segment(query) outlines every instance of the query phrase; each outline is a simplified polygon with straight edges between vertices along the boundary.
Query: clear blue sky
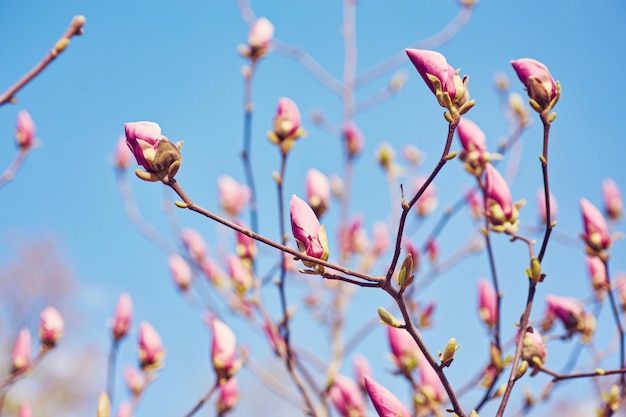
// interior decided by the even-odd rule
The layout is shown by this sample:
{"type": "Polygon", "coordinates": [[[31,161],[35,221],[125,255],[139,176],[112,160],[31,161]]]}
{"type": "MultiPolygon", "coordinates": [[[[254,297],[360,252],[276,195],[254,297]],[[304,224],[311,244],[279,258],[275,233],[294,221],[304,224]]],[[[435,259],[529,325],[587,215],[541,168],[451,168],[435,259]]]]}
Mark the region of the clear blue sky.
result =
{"type": "MultiPolygon", "coordinates": [[[[247,40],[247,29],[233,1],[110,1],[24,2],[9,0],[0,2],[0,91],[8,87],[43,56],[77,13],[87,16],[84,36],[73,39],[67,51],[19,94],[19,104],[0,108],[0,169],[8,165],[14,156],[12,137],[17,111],[27,108],[35,121],[42,146],[33,152],[13,182],[0,191],[0,262],[8,262],[17,252],[15,241],[51,236],[57,240],[80,282],[75,305],[84,311],[86,325],[78,332],[68,327],[66,337],[76,343],[108,345],[107,320],[121,291],[129,291],[135,304],[136,320],[149,320],[161,334],[167,349],[166,366],[143,400],[136,416],[183,415],[214,380],[208,357],[210,336],[198,314],[173,289],[164,255],[136,232],[125,217],[110,159],[124,122],[142,120],[157,121],[170,140],[185,140],[179,181],[197,203],[217,211],[216,182],[220,173],[244,180],[240,159],[243,85],[240,70],[244,62],[235,49],[247,40]]],[[[482,1],[467,28],[440,49],[451,65],[470,76],[469,93],[477,103],[468,116],[482,127],[492,148],[508,133],[492,83],[496,71],[509,75],[513,91],[523,92],[508,61],[528,56],[544,62],[564,88],[549,142],[551,185],[559,204],[558,230],[575,237],[581,230],[578,200],[583,196],[600,206],[600,181],[611,176],[626,194],[622,116],[625,110],[623,81],[626,4],[617,0],[603,0],[591,6],[586,2],[482,1]]],[[[254,85],[253,163],[260,189],[261,232],[277,239],[275,196],[271,173],[278,169],[278,154],[265,138],[279,97],[288,95],[300,107],[309,136],[296,144],[289,161],[286,184],[287,194],[304,194],[303,178],[312,165],[326,173],[341,172],[341,141],[313,126],[309,115],[321,109],[331,121],[340,122],[340,101],[292,60],[274,53],[261,63],[254,85]]],[[[396,98],[354,119],[366,137],[366,146],[355,172],[354,212],[363,212],[367,226],[387,217],[390,207],[384,176],[373,161],[378,144],[389,141],[398,151],[406,144],[416,144],[427,156],[421,173],[428,173],[440,154],[447,130],[441,109],[407,59],[408,85],[396,98]]],[[[437,299],[436,328],[424,334],[433,352],[454,335],[462,346],[450,374],[455,384],[460,386],[485,358],[483,329],[476,316],[475,279],[488,273],[486,257],[481,253],[441,276],[419,299],[437,299]]],[[[361,1],[357,9],[358,73],[438,30],[454,16],[458,7],[454,0],[403,1],[385,2],[361,1]]],[[[341,3],[326,0],[311,3],[257,2],[254,12],[274,22],[278,39],[303,48],[338,79],[342,76],[341,3]]],[[[545,293],[554,293],[582,298],[590,292],[581,247],[573,248],[552,242],[544,267],[549,277],[540,289],[533,318],[541,317],[545,293]]],[[[509,337],[522,309],[525,286],[526,248],[496,236],[495,247],[505,298],[504,322],[509,337]]],[[[542,135],[539,120],[533,115],[534,126],[524,134],[520,173],[512,187],[513,199],[528,199],[521,220],[536,224],[536,191],[541,185],[539,158],[542,135]]],[[[130,178],[143,216],[171,239],[167,221],[162,211],[163,187],[130,178]]],[[[360,346],[374,364],[374,375],[406,401],[403,383],[388,376],[387,343],[380,328],[360,346]]],[[[435,183],[440,191],[440,208],[452,204],[471,181],[458,161],[452,161],[435,183]]],[[[360,290],[347,319],[348,333],[390,300],[383,294],[360,290]]],[[[213,248],[231,234],[192,213],[176,211],[179,224],[198,229],[213,248]]],[[[469,229],[467,215],[462,212],[441,236],[442,257],[451,254],[469,229]]],[[[267,347],[256,334],[245,333],[241,321],[231,317],[227,320],[240,334],[240,338],[262,362],[270,359],[267,347]]],[[[294,338],[325,353],[323,329],[294,328],[294,338]]],[[[550,343],[548,364],[558,369],[569,350],[560,342],[550,343]]],[[[599,341],[611,341],[612,322],[605,307],[599,321],[599,341]]],[[[611,263],[613,272],[626,270],[623,241],[617,241],[611,263]]],[[[122,350],[120,363],[133,363],[137,324],[122,350]]],[[[266,392],[243,370],[242,397],[266,392]]],[[[589,391],[590,383],[570,384],[562,395],[589,391]]],[[[362,99],[386,84],[387,76],[357,94],[362,99]]],[[[277,301],[273,286],[264,289],[269,303],[277,301]]],[[[432,226],[432,220],[415,235],[417,243],[432,226]]],[[[240,406],[235,415],[250,415],[250,406],[240,406]]],[[[467,396],[462,402],[468,410],[477,397],[467,396]]],[[[540,376],[533,383],[540,387],[547,380],[540,376]]],[[[272,261],[271,252],[265,251],[264,263],[272,261]]],[[[293,294],[290,303],[300,304],[299,295],[293,294]]],[[[105,352],[93,361],[105,363],[105,352]]],[[[342,372],[352,373],[348,361],[342,372]]],[[[256,407],[268,405],[257,398],[256,407]]]]}

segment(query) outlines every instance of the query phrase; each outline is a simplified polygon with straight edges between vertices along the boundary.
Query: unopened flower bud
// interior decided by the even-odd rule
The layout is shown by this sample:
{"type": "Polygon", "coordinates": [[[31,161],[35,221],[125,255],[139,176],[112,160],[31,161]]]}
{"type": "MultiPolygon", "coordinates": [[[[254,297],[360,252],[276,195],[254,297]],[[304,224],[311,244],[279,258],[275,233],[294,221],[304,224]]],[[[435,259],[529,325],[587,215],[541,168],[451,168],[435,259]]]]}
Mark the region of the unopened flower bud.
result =
{"type": "Polygon", "coordinates": [[[529,58],[525,58],[517,60],[510,61],[519,78],[526,88],[528,95],[531,100],[531,105],[536,111],[541,112],[547,109],[551,109],[558,99],[558,91],[557,84],[551,75],[547,67],[540,62],[529,58]]]}
{"type": "Polygon", "coordinates": [[[365,385],[371,400],[379,416],[384,417],[410,417],[411,414],[401,401],[387,389],[373,380],[371,377],[365,377],[365,385]]]}
{"type": "Polygon", "coordinates": [[[193,277],[193,273],[190,266],[184,258],[178,254],[174,254],[170,256],[168,261],[169,265],[170,273],[178,289],[184,292],[187,291],[191,282],[193,277]]]}
{"type": "Polygon", "coordinates": [[[30,149],[35,143],[35,125],[30,115],[27,111],[23,110],[18,113],[15,136],[17,146],[23,151],[30,149]]]}
{"type": "Polygon", "coordinates": [[[165,354],[160,336],[154,328],[148,322],[141,322],[139,329],[139,338],[138,342],[139,348],[139,362],[142,369],[156,369],[160,367],[165,354]]]}
{"type": "Polygon", "coordinates": [[[111,407],[110,400],[107,394],[103,392],[102,391],[99,395],[98,399],[97,408],[97,412],[96,417],[110,417],[111,411],[111,407]]]}
{"type": "Polygon", "coordinates": [[[343,135],[345,146],[346,155],[347,155],[349,159],[352,159],[359,155],[362,151],[364,146],[364,139],[363,135],[356,125],[352,123],[349,123],[344,126],[343,131],[343,135]]]}
{"type": "Polygon", "coordinates": [[[117,341],[126,336],[130,328],[133,311],[131,297],[126,293],[120,294],[120,296],[115,309],[112,326],[113,339],[117,341]]]}
{"type": "Polygon", "coordinates": [[[219,386],[219,392],[216,407],[219,416],[220,415],[224,414],[233,409],[237,404],[239,400],[239,389],[237,381],[234,377],[232,377],[219,386]]]}
{"type": "Polygon", "coordinates": [[[46,347],[50,348],[54,347],[62,335],[63,333],[64,322],[60,313],[54,307],[48,307],[42,311],[40,317],[39,335],[41,343],[46,347]]]}
{"type": "Polygon", "coordinates": [[[454,359],[455,352],[461,347],[457,344],[455,338],[451,338],[446,345],[444,350],[442,355],[441,353],[439,358],[441,362],[441,367],[449,367],[454,359]]]}
{"type": "Polygon", "coordinates": [[[610,220],[619,220],[622,215],[623,209],[623,203],[620,191],[616,183],[611,179],[605,179],[602,184],[602,190],[605,212],[607,216],[610,220]]]}
{"type": "Polygon", "coordinates": [[[20,331],[14,344],[11,357],[11,372],[13,373],[20,372],[28,368],[31,363],[31,354],[32,344],[30,331],[26,328],[20,329],[20,331]]]}
{"type": "Polygon", "coordinates": [[[600,254],[611,246],[611,238],[609,235],[606,221],[598,209],[586,199],[582,198],[580,201],[580,207],[583,218],[584,233],[581,236],[587,246],[588,253],[593,254],[600,254]]]}

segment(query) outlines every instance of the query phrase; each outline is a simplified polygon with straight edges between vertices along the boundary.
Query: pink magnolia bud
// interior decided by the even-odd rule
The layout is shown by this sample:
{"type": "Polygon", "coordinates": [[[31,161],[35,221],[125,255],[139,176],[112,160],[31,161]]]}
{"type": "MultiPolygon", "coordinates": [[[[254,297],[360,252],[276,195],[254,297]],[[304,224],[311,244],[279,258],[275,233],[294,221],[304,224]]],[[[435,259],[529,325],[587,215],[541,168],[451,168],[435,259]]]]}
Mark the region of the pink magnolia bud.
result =
{"type": "Polygon", "coordinates": [[[243,294],[253,287],[254,281],[251,269],[243,264],[240,257],[230,254],[227,257],[227,267],[228,273],[238,294],[243,294]]]}
{"type": "Polygon", "coordinates": [[[31,354],[32,344],[30,331],[26,328],[20,329],[20,331],[13,347],[11,359],[11,365],[12,373],[20,372],[28,368],[31,363],[31,354]]]}
{"type": "Polygon", "coordinates": [[[369,362],[365,356],[361,355],[356,355],[353,361],[355,378],[361,390],[365,390],[365,383],[364,378],[367,376],[372,377],[373,373],[369,362]]]}
{"type": "Polygon", "coordinates": [[[133,408],[131,404],[132,403],[126,402],[128,401],[124,401],[120,403],[116,416],[117,417],[132,417],[133,408]]]}
{"type": "Polygon", "coordinates": [[[193,229],[188,228],[183,230],[180,235],[181,240],[185,248],[188,252],[190,257],[197,262],[200,262],[207,254],[207,247],[205,242],[201,235],[197,231],[193,229]]]}
{"type": "Polygon", "coordinates": [[[410,378],[411,372],[417,367],[420,357],[420,353],[418,346],[409,333],[405,330],[387,326],[387,333],[393,361],[400,372],[404,375],[410,378]]]}
{"type": "Polygon", "coordinates": [[[183,291],[187,291],[191,282],[193,277],[193,273],[190,266],[184,258],[178,254],[174,254],[169,257],[168,263],[171,275],[175,283],[179,290],[183,291]]]}
{"type": "Polygon", "coordinates": [[[216,406],[218,415],[222,415],[233,409],[237,404],[239,400],[239,390],[236,378],[232,377],[219,386],[219,392],[217,401],[216,406]]]}
{"type": "Polygon", "coordinates": [[[407,239],[402,243],[404,244],[404,248],[406,252],[411,254],[413,261],[413,273],[416,274],[418,270],[419,266],[420,253],[418,248],[410,241],[407,239]]]}
{"type": "Polygon", "coordinates": [[[427,303],[423,309],[420,307],[418,314],[419,318],[418,322],[421,329],[426,329],[432,327],[432,318],[436,309],[436,301],[432,300],[427,303]]]}
{"type": "Polygon", "coordinates": [[[215,317],[209,318],[209,325],[212,332],[211,357],[214,369],[219,379],[224,381],[231,377],[238,369],[239,365],[236,356],[236,337],[233,331],[225,324],[215,317]]]}
{"type": "Polygon", "coordinates": [[[142,369],[151,368],[159,368],[165,355],[160,336],[154,328],[148,322],[141,322],[139,329],[139,337],[138,341],[139,349],[138,353],[140,365],[142,369]]]}
{"type": "Polygon", "coordinates": [[[346,152],[347,156],[351,159],[357,156],[362,152],[364,145],[364,138],[360,130],[353,123],[349,123],[344,126],[343,131],[346,152]]]}
{"type": "Polygon", "coordinates": [[[143,372],[136,368],[132,366],[126,366],[123,371],[124,380],[129,391],[136,397],[140,395],[146,387],[147,381],[146,376],[143,372]]]}
{"type": "MultiPolygon", "coordinates": [[[[305,253],[310,256],[327,261],[329,254],[328,244],[325,229],[320,224],[315,214],[309,205],[295,195],[293,195],[290,202],[290,213],[292,232],[300,251],[305,253]]],[[[303,262],[307,266],[312,267],[315,265],[308,262],[303,262]]]]}
{"type": "Polygon", "coordinates": [[[126,143],[133,154],[138,164],[144,167],[147,172],[155,172],[152,165],[155,160],[157,147],[162,140],[167,140],[161,133],[161,129],[158,123],[143,121],[141,122],[125,123],[125,129],[126,143]]]}
{"type": "Polygon", "coordinates": [[[588,342],[595,331],[595,318],[591,313],[587,312],[581,302],[573,298],[556,296],[552,295],[546,295],[547,310],[546,315],[548,318],[555,317],[559,319],[563,324],[569,335],[576,333],[581,333],[583,342],[588,342]]]}
{"type": "Polygon", "coordinates": [[[256,20],[249,30],[248,43],[252,50],[267,49],[269,46],[274,34],[274,27],[270,21],[264,17],[261,17],[256,20]]]}
{"type": "Polygon", "coordinates": [[[622,311],[626,311],[626,273],[620,272],[615,280],[615,289],[619,297],[620,305],[622,311]]]}
{"type": "Polygon", "coordinates": [[[218,178],[218,199],[223,210],[231,216],[236,217],[243,209],[250,199],[251,193],[249,188],[245,185],[239,184],[230,176],[223,175],[218,178]]]}
{"type": "Polygon", "coordinates": [[[454,109],[458,110],[467,102],[469,95],[467,88],[468,77],[464,76],[462,80],[457,71],[448,64],[444,56],[437,52],[428,50],[406,49],[407,55],[429,88],[436,96],[440,105],[451,111],[454,109]]]}
{"type": "Polygon", "coordinates": [[[463,149],[460,154],[461,160],[466,163],[466,169],[471,173],[475,175],[480,175],[486,162],[490,161],[490,155],[487,151],[486,142],[486,137],[483,131],[475,123],[468,119],[462,118],[459,123],[457,129],[457,133],[463,149]]]}
{"type": "Polygon", "coordinates": [[[342,375],[337,375],[334,379],[333,383],[330,387],[328,393],[339,414],[343,417],[365,417],[367,413],[365,403],[358,385],[351,379],[342,375]]]}
{"type": "Polygon", "coordinates": [[[30,407],[28,403],[22,402],[24,403],[21,403],[19,408],[17,417],[32,417],[32,412],[30,407]]]}
{"type": "Polygon", "coordinates": [[[115,309],[112,326],[113,339],[117,341],[126,336],[130,328],[130,325],[132,320],[133,310],[131,298],[127,293],[122,293],[119,298],[115,309]]]}
{"type": "MultiPolygon", "coordinates": [[[[425,216],[433,212],[437,208],[438,204],[437,190],[432,182],[431,182],[417,201],[415,206],[419,216],[425,216]]],[[[426,177],[418,177],[415,181],[414,189],[416,193],[425,183],[427,179],[426,177]]]]}
{"type": "Polygon", "coordinates": [[[373,254],[376,256],[380,256],[388,250],[391,244],[391,240],[388,225],[384,222],[376,222],[373,227],[373,254]]]}
{"type": "Polygon", "coordinates": [[[63,333],[64,322],[60,313],[54,307],[47,307],[42,311],[40,316],[39,337],[42,344],[47,347],[54,347],[63,333]]]}
{"type": "Polygon", "coordinates": [[[224,275],[220,268],[218,264],[214,259],[208,257],[204,257],[200,262],[200,267],[205,276],[209,279],[211,283],[219,289],[223,288],[225,284],[224,275]]]}
{"type": "Polygon", "coordinates": [[[115,165],[118,169],[123,170],[128,168],[132,162],[133,155],[128,146],[126,142],[126,138],[122,135],[118,140],[115,148],[114,155],[114,161],[115,165]]]}
{"type": "Polygon", "coordinates": [[[422,155],[419,149],[414,145],[408,145],[402,148],[402,155],[409,165],[414,166],[418,165],[422,159],[422,155]]]}
{"type": "Polygon", "coordinates": [[[308,202],[318,218],[320,218],[326,211],[330,204],[330,184],[328,178],[317,169],[311,168],[306,175],[305,184],[305,188],[308,202]]]}
{"type": "Polygon", "coordinates": [[[399,399],[388,390],[376,382],[372,378],[365,376],[365,385],[373,404],[377,412],[380,417],[410,417],[411,415],[409,411],[399,399]]]}
{"type": "Polygon", "coordinates": [[[290,138],[296,134],[300,128],[301,123],[301,119],[299,110],[295,103],[290,99],[282,96],[279,100],[274,121],[274,133],[276,134],[280,141],[290,138]]]}
{"type": "Polygon", "coordinates": [[[488,210],[487,215],[490,221],[493,226],[507,226],[515,228],[518,221],[518,209],[513,203],[509,188],[505,180],[495,168],[491,164],[487,164],[484,169],[485,173],[485,193],[488,204],[488,210]]]}
{"type": "Polygon", "coordinates": [[[479,314],[482,320],[490,327],[494,327],[497,323],[497,306],[498,298],[494,288],[486,279],[480,279],[478,283],[479,301],[479,314]]]}
{"type": "MultiPolygon", "coordinates": [[[[546,214],[545,193],[544,189],[539,189],[537,192],[537,207],[540,219],[542,223],[546,223],[546,214]]],[[[550,213],[551,221],[553,221],[557,218],[558,208],[557,202],[551,191],[549,194],[550,209],[550,213]]]]}
{"type": "Polygon", "coordinates": [[[441,403],[444,397],[444,392],[438,374],[423,356],[419,363],[420,386],[419,387],[421,394],[427,398],[429,404],[436,403],[441,403]]]}
{"type": "Polygon", "coordinates": [[[529,96],[533,100],[540,106],[534,109],[538,111],[545,109],[557,95],[557,86],[547,67],[540,62],[529,58],[525,58],[517,60],[510,61],[519,78],[526,88],[529,96]]]}
{"type": "Polygon", "coordinates": [[[286,344],[284,340],[280,334],[276,326],[270,320],[266,320],[263,326],[265,332],[273,351],[281,358],[286,352],[286,344]]]}
{"type": "MultiPolygon", "coordinates": [[[[543,342],[543,339],[539,331],[529,326],[524,334],[524,337],[522,351],[522,359],[528,361],[530,366],[536,365],[537,360],[541,365],[546,362],[547,354],[547,350],[543,342]]],[[[521,328],[519,329],[516,336],[516,344],[519,340],[521,328]]]]}
{"type": "Polygon", "coordinates": [[[600,300],[602,300],[606,294],[606,292],[609,288],[608,278],[606,273],[606,269],[603,262],[599,257],[595,256],[586,256],[586,262],[587,268],[591,282],[597,298],[600,300]]]}
{"type": "Polygon", "coordinates": [[[470,188],[466,193],[466,200],[469,206],[471,216],[475,219],[477,219],[481,217],[483,213],[483,203],[482,199],[479,194],[474,188],[470,188]]]}
{"type": "Polygon", "coordinates": [[[363,227],[363,219],[361,215],[357,215],[348,225],[344,225],[340,227],[340,237],[339,235],[342,256],[347,257],[351,256],[351,255],[364,252],[368,243],[366,231],[363,227]]]}
{"type": "MultiPolygon", "coordinates": [[[[236,251],[239,257],[250,260],[254,259],[257,253],[256,242],[253,238],[243,233],[235,232],[236,234],[237,245],[236,246],[236,251]]],[[[248,228],[242,222],[238,221],[235,223],[244,228],[248,228]]]]}
{"type": "Polygon", "coordinates": [[[611,246],[611,239],[609,235],[606,221],[598,209],[586,199],[582,198],[580,201],[580,207],[583,218],[584,233],[581,237],[587,245],[588,249],[592,252],[601,252],[607,249],[611,246]]]}
{"type": "Polygon", "coordinates": [[[31,148],[35,143],[35,125],[29,113],[25,110],[21,110],[18,114],[15,133],[16,143],[20,150],[25,151],[31,148]]]}
{"type": "Polygon", "coordinates": [[[618,220],[622,216],[623,208],[623,202],[620,191],[616,183],[611,179],[605,179],[602,184],[602,190],[605,212],[607,216],[610,220],[618,220]]]}
{"type": "Polygon", "coordinates": [[[434,238],[429,238],[426,245],[426,253],[431,262],[437,262],[439,258],[439,246],[434,238]]]}

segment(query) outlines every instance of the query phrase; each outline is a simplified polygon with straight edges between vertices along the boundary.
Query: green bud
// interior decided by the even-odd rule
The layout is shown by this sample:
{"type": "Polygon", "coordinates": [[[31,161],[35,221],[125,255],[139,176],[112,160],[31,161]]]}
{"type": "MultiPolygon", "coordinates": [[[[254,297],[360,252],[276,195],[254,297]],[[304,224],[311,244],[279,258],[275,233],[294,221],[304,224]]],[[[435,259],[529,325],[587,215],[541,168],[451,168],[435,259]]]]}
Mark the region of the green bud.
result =
{"type": "Polygon", "coordinates": [[[454,359],[455,352],[461,347],[457,344],[455,338],[451,338],[448,342],[444,350],[443,354],[440,353],[439,358],[441,362],[442,367],[449,367],[454,359]]]}
{"type": "Polygon", "coordinates": [[[398,284],[400,289],[404,290],[412,283],[414,278],[413,273],[413,258],[411,253],[408,253],[404,259],[402,264],[401,269],[398,275],[398,284]]]}
{"type": "Polygon", "coordinates": [[[381,323],[384,324],[397,328],[402,328],[403,326],[392,314],[385,309],[379,306],[378,310],[378,314],[381,320],[381,323]]]}

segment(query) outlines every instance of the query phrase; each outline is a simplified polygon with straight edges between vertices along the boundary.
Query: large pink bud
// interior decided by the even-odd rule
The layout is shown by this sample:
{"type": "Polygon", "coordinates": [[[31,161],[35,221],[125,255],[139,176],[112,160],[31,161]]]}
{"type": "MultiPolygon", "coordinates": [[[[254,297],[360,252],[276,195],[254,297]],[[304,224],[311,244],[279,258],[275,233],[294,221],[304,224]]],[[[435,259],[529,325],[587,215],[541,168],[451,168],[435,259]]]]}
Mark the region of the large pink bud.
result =
{"type": "Polygon", "coordinates": [[[249,47],[253,50],[264,49],[268,48],[273,37],[274,33],[274,26],[268,19],[264,17],[260,17],[254,22],[249,31],[248,41],[249,47]]]}
{"type": "Polygon", "coordinates": [[[398,369],[401,373],[409,378],[411,378],[410,374],[418,365],[421,354],[416,343],[410,334],[405,330],[387,326],[388,339],[392,355],[393,360],[398,369]]]}
{"type": "Polygon", "coordinates": [[[481,318],[490,328],[497,324],[497,304],[498,298],[494,288],[486,279],[480,279],[478,283],[479,303],[479,314],[481,318]]]}
{"type": "Polygon", "coordinates": [[[530,98],[540,106],[538,107],[533,106],[537,112],[544,110],[557,95],[557,86],[547,67],[539,61],[529,58],[521,58],[523,59],[513,60],[511,63],[519,78],[526,88],[530,98]]]}
{"type": "Polygon", "coordinates": [[[116,342],[127,335],[130,328],[130,325],[132,320],[133,310],[131,297],[126,293],[122,293],[119,298],[115,310],[112,325],[112,332],[113,338],[116,342]]]}
{"type": "Polygon", "coordinates": [[[138,164],[144,167],[147,172],[154,172],[152,165],[155,159],[156,151],[160,141],[167,140],[161,133],[161,129],[159,125],[153,122],[142,121],[140,122],[125,123],[125,130],[126,142],[129,148],[135,157],[138,164]]]}
{"type": "Polygon", "coordinates": [[[423,356],[419,364],[420,386],[420,392],[427,398],[429,403],[439,403],[443,400],[444,394],[443,387],[441,384],[438,374],[423,356]]]}
{"type": "Polygon", "coordinates": [[[595,318],[590,312],[586,311],[583,304],[579,301],[573,298],[550,295],[546,295],[545,299],[547,304],[546,318],[544,324],[544,328],[549,328],[551,324],[551,320],[556,317],[562,322],[569,335],[576,333],[581,333],[582,341],[586,343],[590,341],[595,329],[595,318]]]}
{"type": "Polygon", "coordinates": [[[328,394],[340,415],[343,417],[366,417],[366,406],[362,396],[358,385],[351,379],[342,375],[337,375],[334,379],[333,383],[329,389],[328,394]]]}
{"type": "Polygon", "coordinates": [[[159,368],[165,355],[160,336],[156,330],[147,322],[141,322],[139,329],[139,341],[138,339],[139,350],[138,355],[140,364],[143,369],[159,368]]]}
{"type": "Polygon", "coordinates": [[[24,151],[32,147],[35,143],[35,125],[29,113],[25,110],[21,110],[18,114],[15,133],[16,143],[19,148],[24,151]]]}
{"type": "MultiPolygon", "coordinates": [[[[528,361],[530,366],[535,366],[542,365],[545,363],[547,356],[547,350],[543,342],[543,339],[539,331],[531,327],[528,327],[524,334],[522,349],[522,359],[528,361]]],[[[519,328],[516,337],[516,342],[518,342],[521,333],[519,328]]]]}
{"type": "Polygon", "coordinates": [[[215,317],[209,318],[209,325],[213,334],[211,348],[211,357],[214,369],[218,377],[221,381],[225,381],[231,377],[238,370],[239,364],[236,358],[236,337],[233,331],[225,324],[215,317]]]}
{"type": "Polygon", "coordinates": [[[583,218],[584,233],[581,236],[587,245],[588,251],[594,253],[598,253],[608,249],[611,245],[611,239],[608,233],[608,229],[606,221],[600,211],[591,203],[587,199],[583,198],[580,201],[580,207],[583,218]]]}
{"type": "Polygon", "coordinates": [[[410,417],[411,415],[407,408],[405,406],[397,397],[384,387],[376,382],[371,378],[366,376],[364,379],[366,388],[374,406],[377,412],[380,417],[410,417]]]}
{"type": "Polygon", "coordinates": [[[54,347],[62,335],[63,333],[64,322],[60,313],[54,307],[47,307],[40,313],[39,337],[42,344],[47,347],[54,347]]]}
{"type": "Polygon", "coordinates": [[[623,208],[623,202],[620,191],[616,183],[611,179],[605,179],[602,184],[602,192],[605,211],[608,218],[612,220],[618,220],[622,216],[623,208]]]}
{"type": "MultiPolygon", "coordinates": [[[[311,208],[306,202],[294,195],[293,195],[290,202],[290,214],[292,231],[300,251],[305,253],[310,256],[327,261],[329,254],[328,244],[325,229],[320,224],[315,214],[311,208]]],[[[315,265],[309,262],[303,262],[310,267],[315,265]]]]}
{"type": "Polygon", "coordinates": [[[31,356],[32,344],[30,331],[26,328],[20,329],[20,331],[14,344],[11,357],[11,368],[13,373],[22,371],[28,368],[31,363],[31,356]]]}

